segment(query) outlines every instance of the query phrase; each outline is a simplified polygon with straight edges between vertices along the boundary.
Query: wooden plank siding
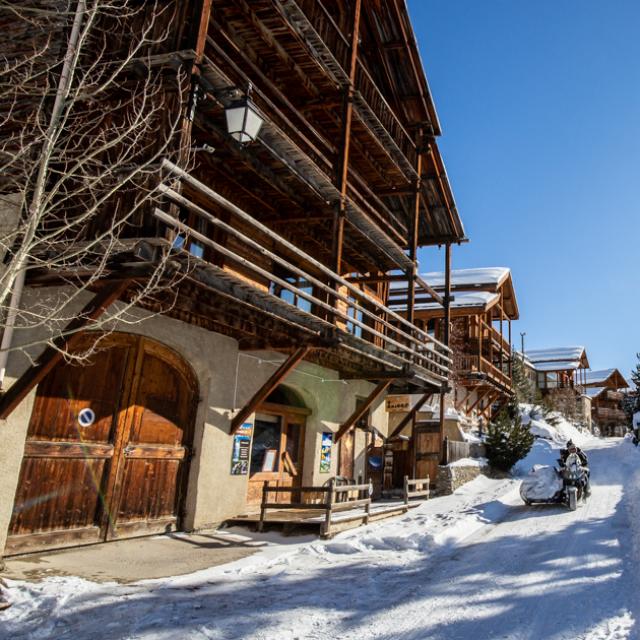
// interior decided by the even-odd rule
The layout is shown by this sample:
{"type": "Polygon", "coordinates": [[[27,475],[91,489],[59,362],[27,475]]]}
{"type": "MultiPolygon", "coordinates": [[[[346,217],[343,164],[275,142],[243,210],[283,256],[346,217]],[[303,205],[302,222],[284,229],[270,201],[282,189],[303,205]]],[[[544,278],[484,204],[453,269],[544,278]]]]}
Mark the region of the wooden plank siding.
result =
{"type": "MultiPolygon", "coordinates": [[[[188,366],[172,351],[150,340],[131,335],[114,333],[101,340],[101,350],[84,366],[60,365],[50,373],[39,387],[29,427],[7,547],[8,554],[54,546],[64,546],[177,529],[185,493],[185,483],[192,437],[197,384],[188,366]],[[88,408],[94,412],[96,421],[83,427],[78,420],[81,411],[88,408]],[[95,384],[100,380],[109,381],[105,384],[95,384]]],[[[85,335],[86,344],[93,338],[85,335]]]]}

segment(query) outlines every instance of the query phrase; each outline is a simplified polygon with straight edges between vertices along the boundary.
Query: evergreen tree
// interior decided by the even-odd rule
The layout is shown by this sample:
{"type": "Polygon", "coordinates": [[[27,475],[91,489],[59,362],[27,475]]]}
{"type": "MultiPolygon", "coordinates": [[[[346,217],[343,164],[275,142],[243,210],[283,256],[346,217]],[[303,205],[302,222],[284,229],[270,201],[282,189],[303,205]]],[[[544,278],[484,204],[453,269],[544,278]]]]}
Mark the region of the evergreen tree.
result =
{"type": "Polygon", "coordinates": [[[518,402],[531,404],[535,402],[536,389],[534,384],[529,377],[525,366],[520,356],[514,352],[512,356],[512,383],[518,402]]]}
{"type": "Polygon", "coordinates": [[[526,456],[533,446],[534,438],[529,429],[522,424],[517,400],[515,396],[510,403],[500,411],[496,419],[489,424],[487,432],[487,437],[485,442],[488,460],[491,466],[503,471],[509,471],[515,463],[526,456]]]}
{"type": "Polygon", "coordinates": [[[636,354],[638,361],[634,369],[631,374],[631,379],[636,388],[635,401],[635,406],[633,407],[633,411],[636,412],[640,411],[640,353],[636,354]]]}

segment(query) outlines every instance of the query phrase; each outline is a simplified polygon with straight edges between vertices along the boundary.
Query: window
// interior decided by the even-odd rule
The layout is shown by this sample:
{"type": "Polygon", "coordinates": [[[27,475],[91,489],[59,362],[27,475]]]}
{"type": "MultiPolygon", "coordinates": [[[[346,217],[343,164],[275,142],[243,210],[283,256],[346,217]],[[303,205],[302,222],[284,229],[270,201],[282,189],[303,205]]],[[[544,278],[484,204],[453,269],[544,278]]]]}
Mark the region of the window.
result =
{"type": "MultiPolygon", "coordinates": [[[[362,323],[363,319],[363,311],[353,306],[356,300],[350,297],[349,298],[350,303],[347,309],[347,315],[352,318],[362,323]]],[[[346,330],[353,335],[358,337],[362,337],[362,327],[358,325],[353,322],[346,322],[346,330]]]]}
{"type": "MultiPolygon", "coordinates": [[[[191,239],[183,234],[177,234],[174,238],[172,244],[172,248],[178,250],[186,249],[192,255],[198,258],[204,258],[205,248],[203,244],[191,239]]],[[[192,217],[185,222],[188,224],[195,230],[201,234],[206,236],[208,231],[207,226],[207,222],[203,218],[197,217],[192,217]]]]}
{"type": "Polygon", "coordinates": [[[273,472],[278,471],[279,454],[281,437],[281,417],[265,415],[260,415],[255,421],[251,457],[250,471],[251,475],[262,472],[273,472]]]}
{"type": "MultiPolygon", "coordinates": [[[[292,291],[276,283],[271,283],[270,289],[270,293],[295,306],[304,311],[311,312],[312,308],[312,304],[307,298],[303,297],[292,291]]],[[[313,286],[306,280],[298,276],[281,272],[284,270],[277,270],[275,274],[295,287],[308,294],[313,296],[313,286]]]]}

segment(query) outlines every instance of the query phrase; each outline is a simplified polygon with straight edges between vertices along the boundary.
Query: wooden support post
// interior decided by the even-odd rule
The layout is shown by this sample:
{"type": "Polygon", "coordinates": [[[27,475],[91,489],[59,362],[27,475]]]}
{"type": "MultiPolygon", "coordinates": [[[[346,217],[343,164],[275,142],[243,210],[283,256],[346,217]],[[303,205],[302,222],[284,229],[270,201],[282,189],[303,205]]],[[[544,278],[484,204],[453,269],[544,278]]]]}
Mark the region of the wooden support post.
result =
{"type": "Polygon", "coordinates": [[[409,499],[409,479],[407,475],[406,476],[405,474],[403,484],[404,498],[404,502],[408,507],[409,499]]]}
{"type": "Polygon", "coordinates": [[[240,410],[232,420],[231,425],[230,434],[234,434],[244,422],[270,394],[291,372],[309,351],[309,347],[299,347],[288,358],[254,395],[244,408],[240,410]]]}
{"type": "Polygon", "coordinates": [[[269,481],[264,481],[263,485],[262,494],[260,515],[260,519],[258,525],[258,531],[262,533],[264,526],[264,522],[266,518],[266,505],[268,502],[268,497],[269,481]]]}
{"type": "Polygon", "coordinates": [[[327,492],[327,499],[325,505],[325,519],[322,525],[322,529],[321,533],[322,537],[329,537],[331,532],[332,511],[335,500],[335,484],[336,480],[333,476],[329,482],[329,486],[327,492]]]}
{"type": "Polygon", "coordinates": [[[104,313],[106,309],[120,297],[131,284],[129,279],[106,284],[82,310],[74,320],[69,323],[62,332],[61,336],[53,341],[54,346],[46,348],[36,361],[0,398],[0,419],[6,419],[34,387],[38,385],[53,368],[64,358],[64,354],[73,350],[82,334],[104,313]]]}
{"type": "Polygon", "coordinates": [[[390,439],[400,434],[409,423],[410,421],[414,421],[417,414],[425,403],[433,396],[433,392],[427,392],[421,397],[416,404],[407,414],[396,427],[392,433],[387,437],[390,439]]]}
{"type": "MultiPolygon", "coordinates": [[[[508,330],[509,352],[509,379],[512,380],[513,378],[513,362],[512,339],[512,329],[511,320],[509,317],[508,322],[508,330]]],[[[524,369],[524,364],[523,367],[524,369]]]]}
{"type": "Polygon", "coordinates": [[[364,523],[365,525],[369,523],[370,516],[371,498],[373,491],[373,485],[370,480],[369,485],[367,498],[368,500],[365,506],[365,512],[364,523]]]}
{"type": "Polygon", "coordinates": [[[475,402],[469,407],[468,412],[470,412],[474,410],[476,406],[482,403],[482,402],[487,396],[492,395],[493,392],[490,388],[489,391],[485,392],[484,394],[478,393],[478,396],[475,402]]]}
{"type": "Polygon", "coordinates": [[[212,0],[201,0],[193,22],[195,28],[190,37],[193,44],[195,55],[190,72],[191,85],[190,94],[182,124],[180,144],[180,165],[184,167],[189,155],[193,122],[198,101],[200,97],[200,65],[203,61],[210,16],[211,14],[212,0]]]}
{"type": "Polygon", "coordinates": [[[482,322],[482,316],[476,316],[476,320],[478,331],[478,371],[482,373],[483,342],[483,334],[484,328],[482,322]]]}
{"type": "Polygon", "coordinates": [[[449,242],[445,247],[445,287],[443,299],[444,303],[444,321],[445,323],[443,341],[448,348],[450,340],[450,327],[451,315],[450,311],[451,295],[451,268],[452,264],[451,255],[451,245],[449,242]]]}
{"type": "MultiPolygon", "coordinates": [[[[410,232],[410,240],[409,255],[412,265],[407,271],[408,288],[407,315],[407,320],[412,324],[414,323],[415,297],[417,271],[417,248],[418,244],[421,200],[421,181],[420,177],[422,172],[422,154],[418,152],[416,165],[417,177],[415,183],[414,199],[412,216],[413,216],[410,232]]],[[[422,141],[422,131],[419,132],[418,149],[422,141]]]]}
{"type": "Polygon", "coordinates": [[[349,84],[345,89],[343,116],[343,128],[336,174],[337,180],[337,186],[340,192],[340,201],[337,205],[334,217],[333,232],[332,261],[332,271],[341,274],[343,243],[348,183],[348,176],[354,94],[355,90],[355,81],[360,33],[360,21],[362,0],[356,0],[354,5],[350,48],[349,84]]]}
{"type": "MultiPolygon", "coordinates": [[[[445,279],[444,302],[444,323],[445,321],[443,341],[446,346],[449,347],[450,339],[450,328],[451,316],[450,312],[451,294],[451,243],[445,244],[445,279]]],[[[445,413],[445,404],[447,389],[446,383],[443,383],[440,394],[440,428],[439,430],[440,436],[441,452],[444,439],[445,413]]]]}
{"type": "Polygon", "coordinates": [[[500,316],[500,370],[503,375],[504,373],[504,346],[503,323],[504,316],[503,303],[503,293],[501,290],[500,297],[500,306],[499,304],[500,316]]]}
{"type": "Polygon", "coordinates": [[[473,389],[470,390],[464,395],[462,401],[456,403],[455,405],[455,409],[458,410],[465,406],[465,413],[466,411],[466,403],[469,398],[473,392],[473,389]]]}
{"type": "Polygon", "coordinates": [[[336,443],[364,416],[371,406],[387,389],[393,381],[393,379],[388,379],[380,382],[361,405],[352,413],[345,423],[343,423],[335,435],[334,440],[336,443]]]}

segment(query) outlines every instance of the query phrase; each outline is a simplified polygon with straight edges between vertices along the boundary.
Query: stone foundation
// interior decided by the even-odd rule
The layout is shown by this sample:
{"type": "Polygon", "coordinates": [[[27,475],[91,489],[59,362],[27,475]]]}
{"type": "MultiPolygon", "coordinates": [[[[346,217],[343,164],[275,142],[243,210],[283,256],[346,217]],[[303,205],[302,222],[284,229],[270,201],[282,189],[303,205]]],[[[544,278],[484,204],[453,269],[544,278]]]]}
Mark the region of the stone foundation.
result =
{"type": "Polygon", "coordinates": [[[482,465],[443,465],[438,467],[437,490],[437,495],[449,495],[457,489],[481,475],[493,477],[492,470],[487,463],[482,465]]]}

